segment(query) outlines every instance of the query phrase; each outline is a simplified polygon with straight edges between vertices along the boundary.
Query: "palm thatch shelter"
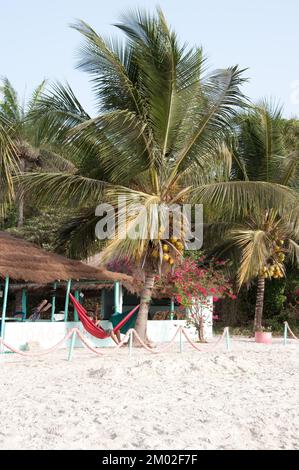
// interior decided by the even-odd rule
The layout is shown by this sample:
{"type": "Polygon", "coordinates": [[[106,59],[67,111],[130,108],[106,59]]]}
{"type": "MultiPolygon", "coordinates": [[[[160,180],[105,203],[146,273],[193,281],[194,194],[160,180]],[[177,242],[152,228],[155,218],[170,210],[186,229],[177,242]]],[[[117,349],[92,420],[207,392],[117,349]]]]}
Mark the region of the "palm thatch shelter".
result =
{"type": "Polygon", "coordinates": [[[128,285],[133,281],[131,277],[125,274],[112,272],[105,269],[91,266],[76,260],[72,260],[58,254],[46,251],[36,245],[17,237],[11,235],[5,232],[0,232],[0,278],[4,279],[8,276],[13,281],[27,283],[34,283],[40,285],[47,284],[58,280],[63,281],[67,281],[71,279],[75,281],[98,281],[123,282],[128,285]]]}
{"type": "MultiPolygon", "coordinates": [[[[10,321],[6,324],[11,328],[11,321],[26,322],[28,318],[27,313],[27,298],[28,292],[37,296],[39,292],[44,296],[50,296],[51,308],[46,319],[40,321],[56,322],[58,300],[62,306],[64,323],[69,321],[69,294],[72,290],[75,296],[79,300],[85,290],[92,291],[97,296],[100,289],[102,298],[107,289],[114,288],[114,310],[120,311],[120,292],[122,284],[129,290],[133,289],[133,281],[131,277],[123,273],[112,272],[102,267],[95,267],[76,260],[69,259],[63,256],[45,250],[34,244],[5,232],[0,232],[0,301],[2,305],[1,328],[1,337],[4,337],[5,322],[10,321]],[[11,293],[13,293],[15,305],[10,316],[6,315],[11,293]]],[[[74,321],[79,320],[76,311],[72,309],[74,316],[74,321]]]]}

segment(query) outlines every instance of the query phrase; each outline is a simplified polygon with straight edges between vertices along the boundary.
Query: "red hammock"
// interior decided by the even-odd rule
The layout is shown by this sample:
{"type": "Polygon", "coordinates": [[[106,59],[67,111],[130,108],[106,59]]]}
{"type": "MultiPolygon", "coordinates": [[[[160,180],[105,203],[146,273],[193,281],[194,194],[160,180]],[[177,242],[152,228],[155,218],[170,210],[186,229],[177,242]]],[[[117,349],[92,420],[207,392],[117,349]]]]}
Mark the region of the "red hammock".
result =
{"type": "MultiPolygon", "coordinates": [[[[70,297],[73,304],[84,327],[86,331],[96,338],[103,339],[107,338],[110,336],[101,326],[97,326],[88,316],[86,311],[82,305],[78,302],[74,296],[70,292],[70,297]]],[[[138,304],[134,309],[127,314],[112,330],[114,333],[120,330],[125,323],[129,320],[139,307],[138,304]]]]}

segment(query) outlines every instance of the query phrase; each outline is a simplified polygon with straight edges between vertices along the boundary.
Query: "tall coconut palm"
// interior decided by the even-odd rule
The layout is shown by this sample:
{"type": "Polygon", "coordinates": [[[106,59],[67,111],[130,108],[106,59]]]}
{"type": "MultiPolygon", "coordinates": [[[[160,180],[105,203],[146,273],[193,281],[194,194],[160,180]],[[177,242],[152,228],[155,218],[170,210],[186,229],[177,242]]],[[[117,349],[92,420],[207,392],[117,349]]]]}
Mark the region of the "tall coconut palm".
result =
{"type": "Polygon", "coordinates": [[[12,202],[15,194],[15,190],[14,186],[17,186],[16,190],[18,213],[18,226],[22,226],[24,221],[24,195],[20,184],[13,184],[13,176],[15,176],[20,172],[24,172],[41,168],[49,170],[54,168],[62,170],[68,169],[71,171],[74,167],[70,161],[57,154],[57,148],[45,144],[38,134],[37,130],[29,118],[44,87],[45,82],[42,82],[34,91],[29,101],[25,104],[20,100],[16,91],[8,79],[4,78],[0,87],[0,129],[1,141],[0,156],[3,169],[1,172],[1,177],[6,179],[6,185],[1,186],[6,196],[4,199],[8,202],[12,202]]]}
{"type": "Polygon", "coordinates": [[[23,178],[28,189],[33,190],[38,200],[54,204],[72,204],[79,208],[79,214],[67,226],[68,243],[74,240],[72,248],[83,257],[95,248],[95,227],[99,218],[94,214],[98,202],[110,203],[116,209],[120,197],[124,198],[131,212],[126,227],[104,245],[103,259],[129,258],[142,267],[145,276],[136,326],[139,335],[145,340],[149,303],[151,299],[155,275],[161,265],[171,266],[183,250],[186,235],[163,237],[165,221],[164,205],[200,202],[219,209],[233,219],[254,205],[264,207],[266,198],[273,200],[282,209],[287,198],[295,205],[296,197],[289,189],[271,184],[246,181],[217,181],[211,162],[215,160],[216,150],[230,129],[229,123],[246,100],[239,89],[244,80],[237,66],[207,74],[203,72],[204,59],[201,48],[190,49],[180,44],[175,33],[168,26],[160,9],[153,15],[138,11],[126,16],[115,26],[125,34],[125,41],[115,40],[106,41],[84,22],[80,21],[73,26],[85,38],[81,51],[78,67],[91,75],[98,112],[97,117],[91,117],[83,108],[70,87],[56,84],[50,92],[43,94],[32,116],[41,133],[51,141],[62,143],[76,155],[81,155],[78,174],[74,175],[52,173],[30,175],[23,178]],[[133,239],[127,235],[138,227],[142,227],[144,237],[133,239]],[[147,219],[141,217],[140,205],[146,207],[147,219]],[[158,229],[156,236],[149,232],[154,228],[158,229]]]}

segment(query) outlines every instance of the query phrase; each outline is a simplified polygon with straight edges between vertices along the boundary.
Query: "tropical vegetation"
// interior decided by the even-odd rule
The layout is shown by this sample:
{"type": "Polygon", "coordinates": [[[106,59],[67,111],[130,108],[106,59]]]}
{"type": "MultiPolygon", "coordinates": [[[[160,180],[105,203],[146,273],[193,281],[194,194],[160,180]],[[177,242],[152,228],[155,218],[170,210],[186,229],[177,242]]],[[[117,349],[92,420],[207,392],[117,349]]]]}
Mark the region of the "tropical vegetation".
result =
{"type": "MultiPolygon", "coordinates": [[[[204,204],[205,232],[204,247],[209,257],[217,254],[230,259],[230,274],[237,290],[258,280],[255,328],[261,328],[265,279],[285,276],[291,264],[298,260],[298,126],[296,120],[284,120],[280,109],[266,102],[253,106],[241,91],[246,75],[237,65],[207,73],[205,55],[200,47],[190,48],[180,42],[176,34],[168,25],[160,8],[155,14],[137,11],[124,16],[115,26],[125,39],[105,39],[82,20],[72,26],[83,37],[78,68],[90,74],[97,113],[91,117],[80,103],[70,85],[56,83],[49,88],[39,87],[25,113],[15,109],[16,97],[8,98],[5,91],[0,120],[1,167],[5,184],[5,204],[11,204],[17,184],[17,202],[27,193],[40,207],[65,208],[72,214],[60,223],[56,248],[73,257],[84,258],[100,251],[102,262],[118,263],[125,259],[144,274],[140,309],[136,325],[139,335],[145,340],[148,310],[157,274],[163,275],[181,269],[187,238],[187,232],[174,233],[174,222],[170,221],[170,233],[165,235],[167,205],[204,204]],[[94,236],[99,217],[95,212],[99,203],[109,203],[120,215],[124,210],[124,200],[129,214],[126,226],[116,225],[116,238],[100,241],[94,236]],[[51,153],[50,161],[62,158],[66,166],[29,168],[20,165],[20,157],[37,147],[39,157],[44,149],[51,153]],[[136,231],[143,235],[138,238],[128,236],[136,231]],[[140,209],[145,206],[147,219],[140,209]],[[24,174],[12,177],[21,170],[24,174]]],[[[13,88],[6,82],[6,90],[13,88]]]]}

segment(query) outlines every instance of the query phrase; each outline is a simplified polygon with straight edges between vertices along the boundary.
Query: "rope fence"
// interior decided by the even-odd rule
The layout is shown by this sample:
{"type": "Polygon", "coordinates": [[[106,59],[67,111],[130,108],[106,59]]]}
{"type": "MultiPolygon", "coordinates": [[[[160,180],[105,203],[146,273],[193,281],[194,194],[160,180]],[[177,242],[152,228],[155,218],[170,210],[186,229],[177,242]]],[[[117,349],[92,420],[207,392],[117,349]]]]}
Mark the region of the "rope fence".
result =
{"type": "Polygon", "coordinates": [[[284,345],[288,344],[287,343],[288,332],[289,332],[293,339],[299,341],[299,338],[294,334],[289,325],[287,321],[285,321],[284,324],[284,345]]]}
{"type": "MultiPolygon", "coordinates": [[[[135,329],[130,329],[119,344],[113,349],[117,351],[128,342],[129,348],[129,356],[132,356],[133,346],[133,338],[135,337],[140,344],[142,348],[153,354],[158,354],[167,351],[173,344],[178,334],[180,335],[179,344],[181,354],[183,351],[183,335],[189,344],[196,350],[200,352],[206,352],[213,351],[226,337],[226,349],[230,351],[230,342],[229,329],[227,326],[220,337],[212,347],[208,349],[200,349],[191,339],[183,327],[179,326],[171,340],[163,347],[158,349],[149,347],[139,336],[135,329]]],[[[16,354],[26,357],[34,357],[43,356],[55,351],[65,342],[70,339],[71,339],[68,349],[68,361],[72,361],[72,356],[75,345],[76,338],[77,336],[85,347],[98,356],[104,356],[108,354],[99,348],[96,348],[85,336],[78,328],[71,328],[68,332],[58,343],[50,348],[40,351],[33,352],[23,351],[12,346],[7,343],[1,338],[0,339],[1,352],[3,352],[3,347],[16,354]]]]}
{"type": "MultiPolygon", "coordinates": [[[[189,344],[196,350],[200,352],[207,352],[214,351],[215,349],[222,340],[226,337],[227,340],[229,337],[229,328],[227,327],[225,327],[223,332],[221,336],[218,339],[215,344],[213,344],[211,348],[207,349],[204,350],[198,347],[190,338],[187,334],[185,330],[185,329],[182,328],[182,333],[185,337],[189,344]]],[[[227,350],[230,350],[230,341],[227,341],[226,346],[227,344],[227,350]]]]}
{"type": "MultiPolygon", "coordinates": [[[[139,336],[135,329],[129,329],[121,341],[113,350],[117,351],[127,343],[129,347],[129,356],[132,356],[133,348],[133,339],[135,338],[142,348],[153,354],[158,354],[163,353],[170,349],[174,342],[179,333],[179,350],[181,354],[183,351],[183,336],[192,348],[199,352],[205,353],[214,351],[221,342],[225,340],[226,342],[226,350],[231,351],[231,340],[229,331],[229,327],[225,327],[222,334],[217,340],[217,341],[208,348],[199,347],[190,337],[184,327],[179,326],[175,332],[172,338],[165,346],[158,349],[149,347],[139,336]]],[[[16,354],[26,357],[34,357],[43,356],[51,353],[58,349],[63,343],[71,339],[68,349],[68,361],[71,361],[76,339],[77,337],[85,347],[95,354],[102,357],[109,354],[102,349],[95,347],[78,328],[72,328],[67,333],[58,343],[50,348],[44,350],[31,352],[18,349],[10,345],[0,338],[0,352],[4,352],[3,347],[16,354]]],[[[287,344],[288,332],[294,340],[299,341],[299,339],[290,328],[289,324],[285,320],[284,325],[284,332],[283,341],[285,346],[287,344]]]]}
{"type": "Polygon", "coordinates": [[[28,352],[17,349],[12,346],[8,345],[1,337],[0,339],[1,351],[2,353],[2,348],[3,346],[12,352],[21,355],[25,357],[32,357],[46,355],[56,350],[57,349],[66,341],[72,336],[77,329],[78,328],[74,328],[70,330],[69,330],[67,334],[55,345],[51,348],[36,352],[28,352]]]}

